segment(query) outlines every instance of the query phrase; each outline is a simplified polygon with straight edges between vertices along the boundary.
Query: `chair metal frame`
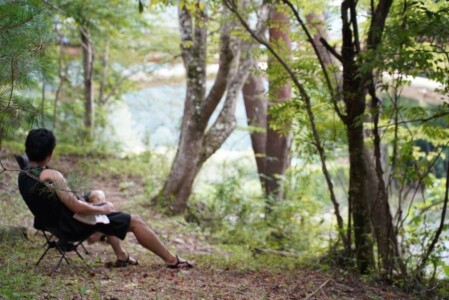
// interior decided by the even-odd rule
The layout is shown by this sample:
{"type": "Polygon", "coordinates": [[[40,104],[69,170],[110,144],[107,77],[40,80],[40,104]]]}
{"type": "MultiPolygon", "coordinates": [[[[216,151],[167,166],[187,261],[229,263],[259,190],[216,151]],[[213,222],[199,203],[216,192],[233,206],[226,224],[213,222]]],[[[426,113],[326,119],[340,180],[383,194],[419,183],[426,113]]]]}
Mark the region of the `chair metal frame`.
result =
{"type": "Polygon", "coordinates": [[[66,256],[67,253],[71,252],[75,252],[77,255],[85,264],[89,269],[91,268],[84,259],[78,250],[78,247],[81,247],[84,251],[87,256],[89,253],[82,243],[86,240],[85,239],[81,239],[77,241],[71,241],[66,238],[62,238],[60,233],[55,234],[55,229],[45,228],[35,226],[36,229],[42,232],[46,240],[45,244],[47,247],[38,260],[34,266],[38,266],[50,249],[54,249],[58,251],[60,255],[60,257],[57,263],[53,269],[55,272],[59,267],[64,259],[68,266],[70,264],[66,256]],[[52,240],[54,236],[57,240],[52,240]]]}

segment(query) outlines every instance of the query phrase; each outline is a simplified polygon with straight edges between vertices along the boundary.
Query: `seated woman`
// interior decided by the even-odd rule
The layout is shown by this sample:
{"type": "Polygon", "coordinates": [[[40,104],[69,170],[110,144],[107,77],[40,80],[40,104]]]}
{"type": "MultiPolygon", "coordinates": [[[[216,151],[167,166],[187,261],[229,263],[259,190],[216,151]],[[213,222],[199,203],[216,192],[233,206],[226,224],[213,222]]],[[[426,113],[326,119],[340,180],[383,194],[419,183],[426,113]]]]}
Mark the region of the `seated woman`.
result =
{"type": "Polygon", "coordinates": [[[171,253],[163,244],[158,237],[143,221],[140,216],[116,211],[112,203],[105,201],[104,193],[96,190],[87,198],[90,202],[81,199],[69,188],[63,175],[58,171],[47,168],[47,164],[51,160],[56,143],[56,139],[52,131],[45,129],[37,129],[29,131],[25,144],[25,150],[28,157],[29,163],[25,170],[20,172],[18,181],[20,193],[33,214],[42,226],[56,227],[66,235],[76,238],[91,236],[92,242],[96,238],[93,234],[98,232],[106,235],[117,257],[116,266],[136,265],[137,261],[129,256],[121,247],[120,240],[125,238],[128,232],[132,232],[135,236],[140,245],[151,251],[162,259],[168,268],[190,268],[194,264],[171,253]],[[73,217],[82,216],[94,216],[97,215],[107,215],[106,223],[87,224],[73,217]]]}

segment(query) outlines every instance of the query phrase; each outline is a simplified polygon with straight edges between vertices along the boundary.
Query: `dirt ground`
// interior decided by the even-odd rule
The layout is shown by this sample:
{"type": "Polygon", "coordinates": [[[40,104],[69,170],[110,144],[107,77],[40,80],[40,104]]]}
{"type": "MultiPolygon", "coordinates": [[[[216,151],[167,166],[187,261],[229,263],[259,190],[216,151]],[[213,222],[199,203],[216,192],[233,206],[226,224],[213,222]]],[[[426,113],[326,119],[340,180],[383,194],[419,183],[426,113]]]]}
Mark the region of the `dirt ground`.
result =
{"type": "MultiPolygon", "coordinates": [[[[192,270],[171,270],[166,268],[162,261],[138,245],[136,240],[130,233],[124,242],[124,247],[131,255],[139,260],[139,265],[113,269],[111,265],[115,259],[109,245],[104,242],[97,242],[91,245],[86,245],[90,255],[83,255],[90,268],[74,255],[69,255],[70,265],[63,264],[57,272],[51,271],[57,258],[54,253],[47,256],[41,265],[36,267],[36,272],[45,279],[51,281],[63,280],[64,284],[55,290],[52,286],[41,286],[38,299],[220,299],[417,299],[418,297],[403,293],[397,288],[381,283],[363,280],[359,277],[346,272],[334,271],[323,271],[317,268],[305,267],[294,270],[270,269],[257,271],[218,266],[211,259],[219,250],[195,233],[190,234],[184,230],[177,230],[183,223],[156,213],[145,218],[147,222],[157,224],[155,230],[169,247],[184,257],[195,258],[198,262],[192,270]]],[[[103,189],[106,193],[109,201],[113,202],[119,209],[132,209],[127,200],[142,192],[138,177],[126,179],[136,183],[131,190],[120,188],[120,178],[109,178],[105,176],[98,176],[94,187],[103,189]]],[[[38,254],[42,240],[39,235],[31,234],[29,241],[38,254]]],[[[66,159],[64,164],[58,163],[57,167],[63,171],[78,163],[73,159],[66,159]]],[[[26,256],[25,265],[32,266],[38,257],[26,256]]],[[[11,185],[2,180],[0,189],[12,191],[11,185]]],[[[14,166],[14,161],[3,160],[6,166],[14,166]]]]}

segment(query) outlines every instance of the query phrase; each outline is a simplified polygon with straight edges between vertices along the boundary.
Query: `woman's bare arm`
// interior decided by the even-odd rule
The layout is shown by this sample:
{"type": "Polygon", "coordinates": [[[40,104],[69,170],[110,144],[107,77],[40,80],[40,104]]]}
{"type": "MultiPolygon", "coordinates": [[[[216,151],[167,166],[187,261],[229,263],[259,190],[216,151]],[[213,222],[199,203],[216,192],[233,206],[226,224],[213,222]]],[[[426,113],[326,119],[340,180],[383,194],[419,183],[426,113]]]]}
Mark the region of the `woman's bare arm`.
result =
{"type": "Polygon", "coordinates": [[[107,201],[104,205],[98,206],[92,205],[84,201],[78,200],[74,193],[70,191],[70,189],[63,175],[59,172],[55,170],[49,169],[45,169],[40,175],[40,180],[45,181],[49,181],[53,183],[55,188],[56,193],[61,202],[70,210],[75,213],[85,215],[92,215],[107,214],[115,211],[113,204],[107,201]]]}

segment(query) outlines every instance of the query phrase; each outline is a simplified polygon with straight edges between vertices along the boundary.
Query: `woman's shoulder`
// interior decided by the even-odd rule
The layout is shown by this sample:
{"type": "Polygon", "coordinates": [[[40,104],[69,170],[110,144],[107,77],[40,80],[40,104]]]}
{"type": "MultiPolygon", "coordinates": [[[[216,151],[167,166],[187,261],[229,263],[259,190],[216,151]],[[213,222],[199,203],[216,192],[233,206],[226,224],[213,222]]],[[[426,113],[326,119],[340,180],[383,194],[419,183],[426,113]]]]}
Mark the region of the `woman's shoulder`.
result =
{"type": "Polygon", "coordinates": [[[46,180],[55,181],[64,180],[64,177],[62,173],[58,171],[53,169],[46,168],[44,169],[43,169],[39,176],[41,180],[46,180]]]}

